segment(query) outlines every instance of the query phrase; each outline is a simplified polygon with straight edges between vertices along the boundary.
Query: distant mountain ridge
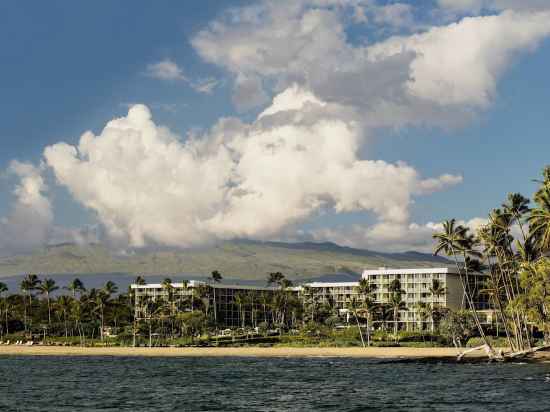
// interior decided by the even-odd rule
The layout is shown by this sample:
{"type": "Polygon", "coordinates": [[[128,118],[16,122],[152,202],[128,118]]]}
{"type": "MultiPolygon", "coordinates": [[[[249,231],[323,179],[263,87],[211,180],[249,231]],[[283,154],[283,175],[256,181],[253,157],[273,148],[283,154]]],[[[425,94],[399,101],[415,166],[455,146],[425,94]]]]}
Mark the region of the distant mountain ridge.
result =
{"type": "Polygon", "coordinates": [[[83,246],[65,243],[46,247],[28,255],[20,255],[0,258],[0,278],[26,273],[57,274],[94,274],[117,273],[131,275],[160,275],[195,274],[204,276],[217,269],[228,278],[254,281],[265,279],[268,273],[275,271],[283,272],[290,279],[303,280],[329,276],[347,275],[352,278],[356,277],[365,269],[382,267],[429,267],[450,265],[447,259],[413,251],[402,253],[385,253],[342,246],[329,242],[307,242],[291,243],[268,241],[257,241],[244,239],[221,242],[213,245],[192,249],[177,250],[173,249],[145,250],[134,250],[124,255],[112,253],[106,246],[98,244],[83,246]]]}

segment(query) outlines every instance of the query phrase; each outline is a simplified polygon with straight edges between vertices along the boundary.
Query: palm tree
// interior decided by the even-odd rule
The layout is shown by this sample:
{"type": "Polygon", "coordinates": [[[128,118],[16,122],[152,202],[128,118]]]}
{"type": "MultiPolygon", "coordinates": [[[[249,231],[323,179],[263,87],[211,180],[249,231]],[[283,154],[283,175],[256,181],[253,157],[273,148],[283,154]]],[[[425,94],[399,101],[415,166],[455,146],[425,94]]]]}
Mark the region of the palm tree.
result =
{"type": "Polygon", "coordinates": [[[81,293],[85,291],[86,290],[83,283],[80,279],[76,278],[75,277],[64,289],[71,291],[73,299],[74,298],[76,298],[76,293],[81,293]]]}
{"type": "MultiPolygon", "coordinates": [[[[424,339],[424,324],[429,318],[432,312],[430,305],[425,302],[419,301],[415,304],[415,309],[416,313],[420,319],[420,324],[421,322],[420,328],[422,335],[423,341],[424,339]]],[[[432,331],[433,329],[433,319],[432,321],[432,331]]]]}
{"type": "Polygon", "coordinates": [[[111,281],[107,281],[103,287],[103,290],[109,297],[114,294],[117,293],[118,289],[118,288],[115,283],[111,281]]]}
{"type": "Polygon", "coordinates": [[[68,328],[67,323],[68,315],[71,309],[72,305],[72,299],[65,295],[61,295],[57,300],[55,305],[59,312],[64,323],[65,335],[66,340],[68,336],[68,328]]]}
{"type": "MultiPolygon", "coordinates": [[[[216,288],[215,286],[211,289],[213,289],[213,303],[214,321],[216,328],[217,326],[217,311],[216,292],[216,288]]],[[[220,283],[223,277],[222,276],[220,272],[216,270],[215,270],[211,272],[211,276],[210,279],[215,283],[220,283]]]]}
{"type": "Polygon", "coordinates": [[[244,306],[246,303],[246,297],[243,293],[239,292],[236,292],[234,296],[234,301],[237,306],[238,306],[239,310],[239,315],[241,326],[244,330],[245,324],[245,317],[244,306]]]}
{"type": "Polygon", "coordinates": [[[545,188],[535,198],[535,202],[537,203],[537,207],[531,210],[531,212],[528,218],[530,234],[536,241],[537,246],[544,252],[550,249],[550,188],[545,188]]]}
{"type": "Polygon", "coordinates": [[[170,278],[165,278],[161,284],[162,289],[166,292],[166,303],[168,311],[168,315],[170,322],[171,330],[171,334],[173,338],[174,332],[175,311],[174,298],[173,296],[174,292],[174,288],[172,282],[170,278]]]}
{"type": "Polygon", "coordinates": [[[59,289],[54,280],[50,278],[46,278],[38,285],[37,289],[39,290],[40,294],[45,295],[47,301],[48,313],[48,325],[51,325],[51,299],[50,294],[59,289]]]}
{"type": "Polygon", "coordinates": [[[84,316],[83,305],[81,301],[75,299],[71,300],[70,315],[75,324],[77,331],[79,335],[80,345],[83,345],[84,341],[84,332],[82,326],[82,321],[84,316]]]}
{"type": "Polygon", "coordinates": [[[362,278],[357,286],[357,290],[362,300],[362,310],[366,313],[367,327],[367,345],[370,346],[370,319],[372,314],[376,307],[374,296],[376,289],[376,285],[369,282],[368,279],[362,278]]]}
{"type": "Polygon", "coordinates": [[[432,284],[429,289],[429,292],[432,297],[433,302],[431,306],[432,328],[432,333],[436,326],[436,318],[439,318],[439,297],[447,295],[447,288],[443,285],[439,279],[432,279],[432,284]]]}
{"type": "Polygon", "coordinates": [[[259,301],[262,306],[263,310],[263,318],[264,322],[269,323],[268,317],[268,313],[267,309],[271,304],[271,297],[267,292],[263,291],[260,294],[260,296],[259,301]]]}
{"type": "Polygon", "coordinates": [[[347,303],[347,309],[354,315],[359,333],[363,348],[364,347],[366,347],[361,329],[358,318],[357,313],[358,308],[359,310],[360,303],[354,295],[347,303]]]}
{"type": "Polygon", "coordinates": [[[281,283],[285,277],[281,272],[272,272],[274,273],[269,273],[267,282],[268,286],[273,285],[281,285],[281,283]]]}
{"type": "Polygon", "coordinates": [[[305,310],[309,309],[308,311],[311,317],[311,321],[315,323],[315,313],[317,306],[318,302],[318,298],[313,288],[307,285],[305,285],[301,288],[301,292],[304,298],[304,302],[306,306],[310,307],[305,310]]]}
{"type": "Polygon", "coordinates": [[[94,292],[96,293],[92,296],[93,300],[91,303],[95,306],[93,310],[99,314],[100,322],[100,338],[102,342],[104,339],[105,313],[105,309],[109,302],[110,296],[107,291],[103,288],[94,292]]]}
{"type": "Polygon", "coordinates": [[[393,320],[394,338],[396,342],[398,338],[397,333],[398,328],[399,312],[407,309],[405,303],[402,299],[403,292],[399,279],[393,279],[389,286],[388,290],[390,294],[389,299],[389,303],[393,313],[393,320]]]}
{"type": "MultiPolygon", "coordinates": [[[[468,229],[461,225],[457,225],[455,219],[451,219],[443,222],[443,232],[435,233],[433,236],[437,243],[434,249],[434,255],[438,255],[442,252],[449,256],[453,256],[462,286],[463,290],[464,296],[468,304],[476,326],[485,345],[490,355],[494,357],[494,352],[484,332],[475,307],[468,291],[465,279],[462,275],[462,270],[458,261],[457,256],[462,253],[465,258],[467,253],[471,251],[473,240],[468,234],[468,229]]],[[[467,278],[467,268],[466,271],[465,275],[467,278]]]]}
{"type": "Polygon", "coordinates": [[[134,282],[137,285],[145,285],[146,283],[145,279],[141,276],[137,276],[134,282]]]}
{"type": "Polygon", "coordinates": [[[519,193],[509,193],[508,196],[507,201],[502,205],[505,212],[511,215],[518,225],[522,234],[524,242],[526,241],[526,234],[523,227],[523,219],[526,214],[530,211],[529,206],[530,200],[526,198],[519,193]]]}
{"type": "Polygon", "coordinates": [[[28,316],[31,317],[32,301],[32,293],[40,282],[37,275],[33,274],[27,274],[21,282],[20,287],[21,291],[24,292],[28,299],[29,303],[29,309],[27,313],[27,306],[24,301],[24,317],[25,331],[29,330],[28,329],[28,316]]]}

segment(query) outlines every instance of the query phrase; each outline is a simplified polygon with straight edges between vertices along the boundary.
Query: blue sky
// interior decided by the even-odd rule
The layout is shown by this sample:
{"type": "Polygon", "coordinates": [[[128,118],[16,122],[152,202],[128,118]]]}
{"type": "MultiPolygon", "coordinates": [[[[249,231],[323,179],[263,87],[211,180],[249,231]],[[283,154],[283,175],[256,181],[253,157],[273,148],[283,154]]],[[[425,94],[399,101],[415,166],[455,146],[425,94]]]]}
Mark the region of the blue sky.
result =
{"type": "MultiPolygon", "coordinates": [[[[423,226],[452,216],[466,221],[486,216],[489,209],[500,204],[511,190],[531,195],[535,179],[546,164],[548,148],[550,40],[548,34],[532,20],[546,17],[544,8],[508,1],[506,8],[498,2],[476,2],[484,6],[468,9],[448,1],[428,3],[386,1],[375,4],[359,1],[335,2],[328,9],[304,0],[304,7],[281,19],[276,3],[257,3],[259,23],[248,19],[251,2],[165,2],[135,1],[129,2],[5,1],[0,4],[1,95],[0,151],[0,214],[6,223],[0,229],[0,249],[12,253],[75,234],[85,225],[98,225],[108,242],[130,246],[155,244],[185,247],[231,237],[328,240],[382,250],[427,249],[430,230],[412,234],[409,224],[423,226]],[[142,222],[156,206],[143,205],[144,213],[126,221],[127,210],[113,211],[113,205],[101,204],[102,187],[90,194],[70,178],[60,176],[61,165],[44,159],[44,149],[59,142],[77,146],[81,135],[89,129],[98,136],[109,120],[125,116],[131,104],[143,103],[151,110],[153,123],[169,127],[183,145],[190,131],[204,141],[216,134],[212,128],[223,118],[235,118],[257,129],[257,115],[270,106],[272,99],[294,83],[301,89],[291,100],[307,94],[337,107],[343,118],[322,112],[331,122],[359,122],[357,137],[342,138],[342,143],[359,141],[355,160],[383,161],[388,166],[404,161],[419,175],[406,185],[407,192],[386,207],[400,208],[398,217],[388,215],[376,204],[384,201],[366,193],[350,200],[339,188],[347,183],[342,181],[326,189],[289,196],[296,201],[285,216],[266,215],[251,207],[246,214],[210,200],[182,213],[166,209],[166,226],[201,221],[200,227],[182,237],[159,234],[161,229],[142,222]],[[507,14],[514,14],[518,33],[530,33],[525,41],[512,44],[490,38],[480,53],[481,69],[456,80],[470,87],[469,77],[489,70],[495,89],[484,84],[451,104],[436,91],[424,87],[395,101],[407,100],[407,110],[413,113],[430,99],[429,109],[435,112],[416,122],[402,120],[387,110],[388,120],[379,123],[375,105],[389,98],[389,88],[403,89],[397,80],[412,75],[415,59],[404,52],[402,60],[374,70],[354,54],[361,48],[386,43],[389,37],[400,34],[402,39],[463,22],[464,16],[481,16],[475,24],[484,25],[483,17],[506,18],[507,14]],[[292,37],[279,44],[267,44],[257,67],[224,51],[248,47],[255,38],[264,39],[264,25],[273,30],[293,19],[301,22],[313,9],[318,26],[319,35],[297,39],[304,42],[300,55],[281,56],[281,46],[293,43],[292,37]],[[10,245],[8,234],[20,229],[16,209],[29,207],[13,189],[27,177],[43,179],[38,201],[49,203],[47,212],[39,211],[41,231],[10,245]],[[335,56],[324,42],[341,41],[341,37],[318,38],[335,34],[330,18],[342,25],[347,52],[326,66],[342,64],[365,84],[364,96],[346,91],[350,81],[316,67],[315,59],[335,56]],[[159,76],[157,63],[168,62],[181,70],[181,78],[168,79],[159,76]],[[272,225],[247,226],[242,231],[228,223],[229,219],[274,220],[272,225]],[[421,179],[438,178],[446,173],[462,180],[439,181],[437,190],[425,190],[421,179]],[[12,160],[32,164],[38,170],[13,173],[12,160]],[[209,80],[216,84],[207,94],[196,89],[209,80]],[[370,232],[390,225],[392,234],[370,232]],[[388,79],[376,72],[402,72],[388,79]],[[223,27],[224,35],[212,28],[213,20],[223,27]],[[242,92],[247,107],[243,109],[236,92],[242,92]],[[263,83],[263,90],[241,79],[263,83]],[[366,64],[356,74],[352,65],[366,64]],[[506,62],[492,63],[506,53],[506,62]],[[226,15],[232,7],[240,17],[226,15]],[[313,54],[317,48],[324,48],[319,56],[313,54]],[[491,97],[481,102],[487,89],[491,97]],[[202,210],[213,209],[207,217],[202,210]]],[[[192,182],[181,182],[182,203],[202,190],[192,182]]],[[[264,195],[286,208],[286,197],[266,186],[264,195]]],[[[458,46],[456,53],[478,45],[474,36],[458,46]]],[[[244,191],[257,183],[252,177],[240,175],[244,191]]],[[[356,183],[371,182],[360,164],[356,183]]],[[[300,177],[316,186],[315,175],[300,177]]],[[[225,203],[234,201],[224,192],[225,203]]],[[[443,79],[452,86],[453,77],[443,79]]]]}

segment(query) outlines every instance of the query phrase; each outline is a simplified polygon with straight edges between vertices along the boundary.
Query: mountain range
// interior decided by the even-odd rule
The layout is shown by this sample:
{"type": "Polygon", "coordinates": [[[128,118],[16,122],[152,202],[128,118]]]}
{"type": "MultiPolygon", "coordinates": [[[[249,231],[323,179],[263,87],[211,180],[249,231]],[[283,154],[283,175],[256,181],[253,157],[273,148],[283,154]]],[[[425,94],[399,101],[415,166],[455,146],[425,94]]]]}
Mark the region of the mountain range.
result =
{"type": "Polygon", "coordinates": [[[266,242],[247,240],[231,240],[199,248],[178,250],[172,249],[138,250],[122,253],[115,253],[106,246],[98,244],[82,246],[71,244],[63,244],[48,246],[29,254],[12,256],[0,258],[0,277],[11,277],[27,273],[52,274],[100,274],[149,275],[194,275],[198,277],[204,277],[214,270],[218,270],[227,278],[254,281],[264,280],[270,272],[281,272],[291,279],[296,280],[356,278],[365,269],[383,267],[431,267],[451,264],[447,259],[413,251],[401,253],[384,253],[341,246],[328,242],[321,243],[311,242],[292,243],[278,242],[266,242]]]}

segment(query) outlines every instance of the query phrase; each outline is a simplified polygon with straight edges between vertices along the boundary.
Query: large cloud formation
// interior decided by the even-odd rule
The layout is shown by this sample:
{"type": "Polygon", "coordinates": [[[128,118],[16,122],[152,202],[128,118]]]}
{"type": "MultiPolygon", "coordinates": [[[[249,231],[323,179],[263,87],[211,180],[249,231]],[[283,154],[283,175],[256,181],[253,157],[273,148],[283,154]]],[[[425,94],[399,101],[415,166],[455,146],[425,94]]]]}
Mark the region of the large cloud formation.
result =
{"type": "MultiPolygon", "coordinates": [[[[433,27],[419,34],[393,37],[371,45],[353,44],[346,37],[346,21],[350,9],[371,10],[375,2],[327,0],[282,0],[277,2],[264,1],[247,7],[232,9],[194,37],[191,42],[203,59],[226,69],[235,75],[236,99],[239,100],[241,84],[246,84],[248,92],[242,95],[265,95],[266,91],[279,91],[295,81],[311,90],[323,100],[348,105],[361,112],[366,124],[373,126],[404,126],[412,124],[451,126],[469,119],[474,109],[487,107],[495,94],[496,83],[515,55],[522,51],[534,48],[538,42],[550,33],[550,11],[531,7],[524,10],[506,10],[499,14],[466,18],[450,25],[433,27]]],[[[448,6],[462,3],[447,1],[448,6]]]]}
{"type": "MultiPolygon", "coordinates": [[[[424,249],[437,225],[411,223],[410,206],[415,197],[438,191],[461,182],[463,177],[450,173],[423,179],[411,165],[365,158],[364,142],[381,128],[404,128],[415,124],[447,128],[462,124],[494,102],[500,77],[522,52],[533,50],[550,32],[550,11],[536,0],[438,0],[438,12],[447,16],[431,28],[416,24],[412,3],[380,4],[373,0],[266,0],[242,7],[229,9],[190,39],[200,58],[227,71],[232,82],[234,104],[239,111],[257,110],[260,114],[248,124],[237,118],[222,118],[206,134],[181,137],[154,122],[147,106],[133,105],[126,116],[109,121],[100,133],[84,132],[77,146],[62,142],[45,148],[44,157],[59,183],[68,189],[76,201],[95,212],[108,238],[129,246],[159,245],[190,246],[233,237],[271,238],[299,232],[299,223],[317,214],[367,211],[376,217],[374,225],[314,230],[306,236],[379,249],[424,249]],[[348,24],[368,25],[381,36],[366,41],[348,38],[348,24]],[[470,16],[483,11],[484,16],[470,16]]],[[[172,59],[148,66],[146,74],[165,81],[187,81],[182,69],[172,59]]],[[[51,213],[41,213],[44,228],[51,224],[51,213]]],[[[208,83],[202,91],[211,93],[216,84],[208,83]]],[[[10,233],[9,224],[3,222],[2,233],[10,233]]],[[[40,205],[38,196],[33,208],[40,205]]]]}
{"type": "Polygon", "coordinates": [[[296,85],[278,95],[270,106],[251,125],[232,119],[221,120],[207,135],[191,138],[184,142],[168,130],[155,124],[147,107],[139,104],[131,108],[126,117],[110,121],[98,137],[87,131],[81,138],[78,147],[62,143],[46,148],[44,155],[48,165],[52,167],[59,183],[66,186],[77,200],[97,213],[110,236],[137,247],[152,243],[181,246],[197,245],[213,239],[239,237],[269,237],[321,210],[329,209],[338,212],[365,210],[372,211],[383,221],[400,223],[408,221],[408,209],[412,196],[437,190],[461,181],[460,176],[444,175],[440,178],[422,180],[413,168],[405,164],[390,164],[383,161],[360,160],[357,156],[361,141],[361,131],[356,121],[337,106],[329,105],[296,85]]]}

